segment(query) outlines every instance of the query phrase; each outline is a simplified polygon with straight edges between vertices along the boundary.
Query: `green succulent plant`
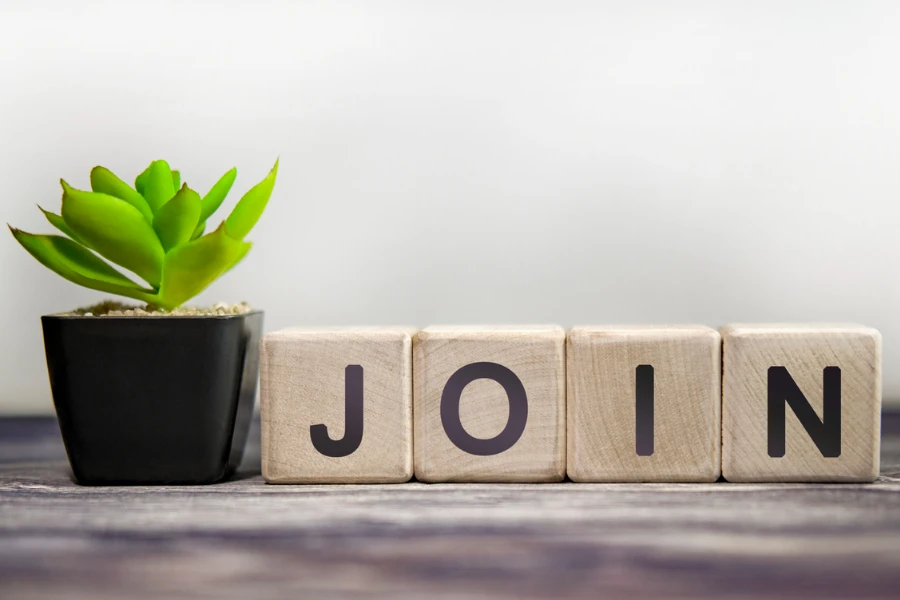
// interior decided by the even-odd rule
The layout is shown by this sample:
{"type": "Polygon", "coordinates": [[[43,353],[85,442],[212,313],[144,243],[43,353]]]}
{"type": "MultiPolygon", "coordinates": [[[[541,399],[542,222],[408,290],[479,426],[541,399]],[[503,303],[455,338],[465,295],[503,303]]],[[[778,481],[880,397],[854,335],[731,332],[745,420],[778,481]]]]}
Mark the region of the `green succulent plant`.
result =
{"type": "Polygon", "coordinates": [[[77,190],[61,180],[63,191],[61,212],[56,214],[39,207],[50,223],[65,235],[34,235],[9,226],[16,240],[41,263],[67,280],[88,288],[131,298],[168,310],[176,308],[201,292],[216,279],[236,265],[250,251],[251,243],[243,241],[263,212],[273,190],[278,167],[277,161],[267,176],[243,196],[226,219],[212,232],[204,235],[206,224],[225,199],[236,178],[236,169],[230,169],[203,197],[181,182],[180,172],[171,169],[166,161],[156,160],[137,177],[133,188],[104,167],[95,167],[90,174],[91,191],[77,190]],[[138,284],[105,261],[101,257],[139,276],[147,285],[138,284]]]}

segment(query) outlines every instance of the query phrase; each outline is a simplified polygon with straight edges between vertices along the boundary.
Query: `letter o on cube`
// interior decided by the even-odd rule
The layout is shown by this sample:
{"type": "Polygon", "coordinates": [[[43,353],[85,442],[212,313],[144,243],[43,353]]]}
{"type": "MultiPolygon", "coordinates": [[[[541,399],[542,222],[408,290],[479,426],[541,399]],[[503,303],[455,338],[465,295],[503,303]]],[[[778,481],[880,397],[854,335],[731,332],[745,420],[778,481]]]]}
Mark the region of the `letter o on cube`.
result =
{"type": "Polygon", "coordinates": [[[534,326],[530,327],[429,327],[415,335],[413,346],[415,475],[420,481],[430,482],[538,482],[561,481],[565,475],[566,408],[565,403],[565,331],[559,326],[534,326]]]}

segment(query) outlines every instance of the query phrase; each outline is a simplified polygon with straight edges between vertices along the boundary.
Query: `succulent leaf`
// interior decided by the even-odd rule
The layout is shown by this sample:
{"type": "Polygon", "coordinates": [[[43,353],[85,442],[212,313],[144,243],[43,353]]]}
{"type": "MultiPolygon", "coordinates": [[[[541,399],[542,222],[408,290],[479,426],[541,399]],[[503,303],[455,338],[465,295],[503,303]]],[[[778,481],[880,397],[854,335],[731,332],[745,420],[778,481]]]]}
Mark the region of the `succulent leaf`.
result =
{"type": "Polygon", "coordinates": [[[232,168],[222,176],[219,180],[202,199],[202,207],[200,219],[203,221],[207,220],[220,206],[229,192],[235,180],[237,172],[236,168],[232,168]]]}
{"type": "Polygon", "coordinates": [[[225,221],[226,231],[233,238],[241,240],[246,236],[256,223],[262,214],[271,195],[274,186],[278,168],[278,159],[270,172],[263,180],[248,191],[237,204],[225,221]]]}
{"type": "Polygon", "coordinates": [[[142,194],[146,200],[154,214],[158,212],[166,202],[168,202],[175,195],[175,190],[171,171],[167,162],[163,160],[156,160],[151,163],[144,181],[142,194]]]}
{"type": "Polygon", "coordinates": [[[143,196],[146,188],[146,184],[149,176],[150,166],[148,166],[145,170],[136,177],[135,182],[135,190],[143,196]]]}
{"type": "Polygon", "coordinates": [[[206,221],[200,221],[197,225],[194,231],[191,236],[191,240],[195,240],[202,236],[205,230],[206,225],[206,221]]]}
{"type": "Polygon", "coordinates": [[[126,296],[148,302],[152,301],[153,291],[142,288],[114,269],[87,249],[75,242],[65,237],[53,235],[35,235],[10,227],[14,237],[24,248],[42,264],[66,279],[82,286],[97,290],[126,296]]]}
{"type": "Polygon", "coordinates": [[[107,169],[101,166],[93,167],[90,175],[91,187],[93,191],[106,194],[118,198],[127,202],[139,210],[148,222],[152,222],[153,216],[150,207],[144,197],[134,189],[107,169]]]}
{"type": "Polygon", "coordinates": [[[200,197],[198,193],[191,189],[185,184],[175,195],[172,199],[159,209],[153,221],[153,227],[163,247],[166,252],[190,240],[198,224],[200,212],[200,197]]]}
{"type": "Polygon", "coordinates": [[[235,239],[226,234],[224,224],[211,233],[176,248],[165,257],[162,282],[159,289],[158,303],[164,307],[178,306],[198,294],[223,273],[231,267],[239,257],[246,253],[248,244],[235,239]]]}
{"type": "Polygon", "coordinates": [[[125,201],[106,194],[77,190],[62,182],[64,190],[62,216],[68,226],[94,250],[107,259],[135,273],[155,287],[160,284],[164,252],[163,248],[152,227],[135,207],[125,201]]]}
{"type": "Polygon", "coordinates": [[[245,242],[242,247],[239,253],[228,267],[223,274],[228,272],[240,263],[250,250],[253,244],[250,242],[245,242]]]}
{"type": "Polygon", "coordinates": [[[176,170],[171,171],[172,175],[173,189],[178,191],[181,187],[181,179],[180,172],[176,170]]]}
{"type": "Polygon", "coordinates": [[[56,228],[70,238],[82,245],[86,245],[77,235],[65,222],[61,216],[46,210],[39,206],[38,206],[49,222],[56,228]]]}

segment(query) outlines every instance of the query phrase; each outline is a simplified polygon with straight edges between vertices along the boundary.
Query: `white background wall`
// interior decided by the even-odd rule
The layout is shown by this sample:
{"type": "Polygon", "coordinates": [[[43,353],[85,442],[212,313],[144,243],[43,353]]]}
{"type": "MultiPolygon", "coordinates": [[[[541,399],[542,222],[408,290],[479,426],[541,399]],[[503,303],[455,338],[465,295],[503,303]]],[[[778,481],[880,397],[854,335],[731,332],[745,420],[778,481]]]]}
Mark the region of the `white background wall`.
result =
{"type": "MultiPolygon", "coordinates": [[[[245,262],[199,298],[198,303],[247,300],[267,311],[267,329],[303,324],[478,322],[724,322],[736,320],[851,320],[875,326],[884,333],[885,397],[900,400],[900,323],[895,315],[900,292],[900,3],[894,2],[419,2],[126,2],[5,0],[0,6],[0,158],[2,219],[27,230],[50,231],[34,204],[59,209],[59,177],[86,188],[89,168],[101,163],[130,179],[152,159],[165,157],[201,192],[234,164],[239,169],[236,194],[261,179],[279,154],[282,166],[273,200],[250,239],[258,243],[245,262]]],[[[39,266],[7,233],[0,243],[0,413],[51,411],[38,316],[94,302],[102,295],[78,288],[39,266]]]]}

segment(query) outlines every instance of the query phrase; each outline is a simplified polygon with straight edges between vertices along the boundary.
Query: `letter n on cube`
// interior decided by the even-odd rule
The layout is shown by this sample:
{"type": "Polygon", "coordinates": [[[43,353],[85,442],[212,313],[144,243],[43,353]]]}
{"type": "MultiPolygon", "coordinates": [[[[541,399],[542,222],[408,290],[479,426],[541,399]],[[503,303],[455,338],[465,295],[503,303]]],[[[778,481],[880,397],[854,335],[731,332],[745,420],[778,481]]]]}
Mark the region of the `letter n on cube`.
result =
{"type": "Polygon", "coordinates": [[[852,324],[734,324],[722,328],[723,348],[723,416],[722,469],[724,478],[733,482],[872,482],[879,472],[882,357],[881,334],[874,329],[852,324]]]}

